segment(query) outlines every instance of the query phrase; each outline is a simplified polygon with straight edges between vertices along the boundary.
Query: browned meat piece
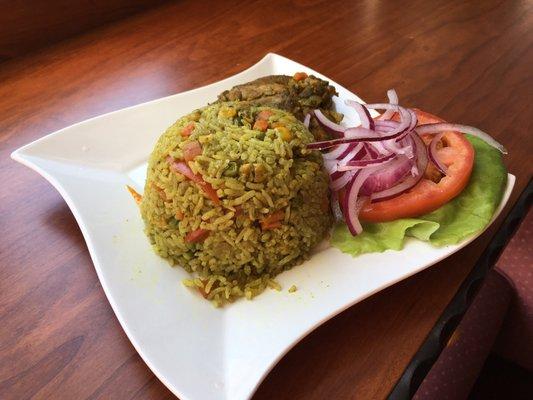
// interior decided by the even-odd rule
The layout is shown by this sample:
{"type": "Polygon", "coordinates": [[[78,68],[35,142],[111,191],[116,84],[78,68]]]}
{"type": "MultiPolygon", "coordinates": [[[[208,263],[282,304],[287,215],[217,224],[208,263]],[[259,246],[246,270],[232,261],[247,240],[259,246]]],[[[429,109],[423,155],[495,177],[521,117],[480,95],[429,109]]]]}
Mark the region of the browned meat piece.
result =
{"type": "MultiPolygon", "coordinates": [[[[273,107],[289,111],[302,121],[307,113],[317,108],[321,109],[327,117],[336,122],[340,122],[342,115],[334,112],[332,98],[336,93],[334,87],[327,82],[318,78],[301,73],[297,73],[294,77],[283,75],[273,75],[260,78],[225,91],[218,96],[218,101],[233,101],[250,102],[256,105],[273,107]]],[[[330,138],[328,134],[323,130],[314,117],[310,121],[310,130],[318,141],[330,138]]]]}

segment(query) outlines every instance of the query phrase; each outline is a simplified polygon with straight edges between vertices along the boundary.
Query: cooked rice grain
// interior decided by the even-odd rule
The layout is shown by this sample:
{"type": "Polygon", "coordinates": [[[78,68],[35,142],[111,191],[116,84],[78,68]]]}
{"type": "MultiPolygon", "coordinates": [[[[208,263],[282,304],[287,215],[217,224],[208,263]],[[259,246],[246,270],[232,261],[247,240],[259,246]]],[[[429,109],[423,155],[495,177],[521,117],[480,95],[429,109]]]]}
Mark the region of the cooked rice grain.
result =
{"type": "Polygon", "coordinates": [[[141,209],[146,231],[155,251],[174,265],[180,265],[195,276],[183,281],[184,285],[196,288],[217,307],[241,297],[252,298],[268,287],[280,290],[280,285],[273,280],[276,275],[306,259],[311,248],[324,238],[332,223],[331,213],[323,206],[328,203],[328,178],[323,169],[321,154],[305,148],[314,139],[304,125],[287,112],[266,107],[244,106],[238,103],[218,103],[199,110],[178,120],[159,139],[150,158],[141,209]],[[198,175],[214,189],[221,202],[217,206],[201,186],[170,167],[169,156],[178,161],[183,161],[185,144],[197,141],[202,146],[202,153],[187,163],[192,172],[198,175]],[[280,130],[271,127],[264,132],[252,128],[256,115],[263,110],[270,110],[269,125],[283,123],[291,135],[280,135],[280,130]],[[206,238],[195,242],[187,239],[188,235],[200,229],[209,231],[206,238]],[[190,136],[182,136],[181,131],[193,121],[195,127],[190,136]]]}

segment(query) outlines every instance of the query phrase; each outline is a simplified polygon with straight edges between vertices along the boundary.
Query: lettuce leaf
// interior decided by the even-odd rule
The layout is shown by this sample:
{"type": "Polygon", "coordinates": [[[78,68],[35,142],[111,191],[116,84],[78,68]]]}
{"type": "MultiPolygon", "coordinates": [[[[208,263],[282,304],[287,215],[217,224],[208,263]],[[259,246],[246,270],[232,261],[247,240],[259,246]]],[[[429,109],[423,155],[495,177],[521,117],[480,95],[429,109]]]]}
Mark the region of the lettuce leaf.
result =
{"type": "Polygon", "coordinates": [[[507,179],[507,171],[504,165],[500,152],[477,137],[465,135],[474,147],[475,155],[473,170],[468,184],[461,194],[451,201],[433,212],[416,218],[409,218],[381,223],[363,223],[364,232],[356,237],[352,236],[344,223],[338,223],[334,228],[331,240],[332,245],[353,256],[371,252],[382,252],[389,249],[396,250],[402,250],[406,236],[429,242],[435,246],[443,246],[456,244],[473,235],[483,230],[490,221],[502,198],[507,179]]]}

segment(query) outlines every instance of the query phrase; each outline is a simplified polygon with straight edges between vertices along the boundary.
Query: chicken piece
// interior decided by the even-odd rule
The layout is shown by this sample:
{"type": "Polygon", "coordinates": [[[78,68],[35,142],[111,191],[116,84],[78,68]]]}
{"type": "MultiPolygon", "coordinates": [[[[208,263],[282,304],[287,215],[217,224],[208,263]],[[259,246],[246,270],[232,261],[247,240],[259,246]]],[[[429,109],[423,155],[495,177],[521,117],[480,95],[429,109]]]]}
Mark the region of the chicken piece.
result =
{"type": "MultiPolygon", "coordinates": [[[[273,75],[260,78],[225,91],[218,96],[218,102],[234,101],[249,102],[259,106],[267,106],[284,110],[291,112],[298,120],[303,121],[307,113],[318,108],[331,120],[338,123],[342,119],[342,115],[334,111],[332,98],[336,93],[335,88],[325,81],[311,75],[309,76],[303,73],[298,73],[293,77],[282,75],[273,75]]],[[[330,137],[313,116],[309,128],[317,140],[324,140],[330,137]]]]}

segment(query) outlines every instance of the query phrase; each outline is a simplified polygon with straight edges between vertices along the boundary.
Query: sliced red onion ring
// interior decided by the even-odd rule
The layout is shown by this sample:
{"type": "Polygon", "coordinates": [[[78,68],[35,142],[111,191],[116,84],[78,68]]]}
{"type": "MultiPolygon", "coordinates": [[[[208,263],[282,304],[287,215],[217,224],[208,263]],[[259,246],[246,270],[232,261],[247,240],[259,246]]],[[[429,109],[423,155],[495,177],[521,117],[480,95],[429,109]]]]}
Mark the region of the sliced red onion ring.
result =
{"type": "Polygon", "coordinates": [[[342,146],[348,146],[346,150],[336,158],[324,158],[324,163],[326,170],[330,175],[339,170],[337,166],[344,165],[349,161],[355,158],[361,158],[363,154],[359,155],[358,154],[364,147],[362,143],[357,144],[353,144],[345,145],[342,146]]]}
{"type": "Polygon", "coordinates": [[[303,123],[306,128],[309,128],[310,121],[311,117],[311,113],[307,113],[304,118],[304,119],[303,123]]]}
{"type": "MultiPolygon", "coordinates": [[[[348,133],[348,130],[344,132],[345,137],[331,140],[309,143],[306,148],[321,150],[344,144],[351,143],[366,141],[378,141],[382,140],[378,135],[377,137],[375,131],[360,127],[355,128],[350,128],[350,133],[348,133]]],[[[339,156],[337,155],[335,158],[339,156]]]]}
{"type": "MultiPolygon", "coordinates": [[[[363,229],[359,220],[359,214],[364,205],[368,202],[368,197],[364,196],[360,196],[355,202],[355,204],[347,205],[348,209],[353,212],[354,217],[352,217],[350,212],[343,214],[345,221],[352,221],[353,231],[350,227],[350,223],[346,222],[349,229],[354,236],[359,234],[363,232],[363,229]],[[354,210],[350,210],[350,206],[352,209],[354,210]]],[[[342,213],[342,206],[341,211],[342,213]]]]}
{"type": "Polygon", "coordinates": [[[352,235],[358,235],[363,231],[358,216],[360,209],[365,202],[360,201],[358,202],[359,191],[365,182],[379,167],[360,170],[352,181],[347,186],[343,204],[341,206],[347,225],[352,235]]]}
{"type": "Polygon", "coordinates": [[[411,109],[407,109],[411,117],[411,123],[408,129],[409,130],[413,130],[416,126],[418,123],[418,118],[415,112],[411,109]]]}
{"type": "Polygon", "coordinates": [[[336,171],[342,174],[337,178],[332,180],[330,184],[330,188],[334,191],[338,191],[347,185],[357,173],[357,171],[350,171],[342,172],[336,171]]]}
{"type": "Polygon", "coordinates": [[[345,172],[336,171],[334,172],[330,175],[330,180],[333,181],[341,177],[344,173],[345,172]]]}
{"type": "Polygon", "coordinates": [[[471,134],[480,138],[504,153],[506,149],[486,133],[476,128],[464,125],[443,123],[427,124],[418,127],[418,119],[414,110],[398,105],[398,97],[393,88],[386,92],[390,103],[363,104],[347,99],[346,104],[354,108],[360,119],[361,126],[346,128],[327,119],[320,110],[315,110],[314,114],[325,129],[339,137],[329,141],[310,143],[307,148],[323,150],[333,148],[323,155],[326,168],[330,175],[332,209],[338,218],[339,206],[350,231],[354,235],[361,233],[362,229],[358,216],[367,199],[362,196],[369,196],[372,202],[383,201],[400,195],[410,190],[420,182],[424,175],[429,161],[433,162],[440,172],[446,174],[446,166],[438,160],[437,145],[446,131],[455,131],[471,134]],[[427,148],[419,134],[437,133],[427,148]],[[374,120],[370,116],[369,109],[386,110],[380,117],[374,120]],[[340,203],[338,191],[345,188],[345,195],[340,203]],[[399,116],[399,120],[390,120],[396,112],[399,116]]]}
{"type": "Polygon", "coordinates": [[[374,141],[376,142],[369,142],[370,146],[374,147],[379,154],[382,155],[386,155],[390,154],[390,150],[385,147],[384,142],[378,141],[374,141]]]}
{"type": "Polygon", "coordinates": [[[393,139],[402,140],[409,132],[409,128],[412,123],[412,117],[408,111],[408,110],[402,107],[386,104],[371,104],[366,107],[376,109],[385,109],[394,108],[399,110],[401,119],[400,123],[385,134],[379,134],[379,132],[373,131],[368,132],[359,127],[346,129],[345,134],[345,138],[356,138],[360,141],[366,141],[370,142],[377,141],[381,141],[393,139]]]}
{"type": "Polygon", "coordinates": [[[398,121],[390,120],[376,120],[375,123],[375,129],[379,131],[381,131],[385,133],[389,131],[394,128],[398,127],[400,123],[398,121]]]}
{"type": "MultiPolygon", "coordinates": [[[[335,160],[336,160],[349,149],[349,144],[345,144],[341,143],[331,151],[322,154],[324,159],[335,160]]],[[[319,147],[314,147],[312,146],[314,143],[308,145],[308,148],[312,149],[314,148],[319,149],[323,149],[319,147]]],[[[322,142],[314,142],[317,143],[324,143],[322,142]]],[[[323,147],[326,148],[328,147],[323,147]]]]}
{"type": "MultiPolygon", "coordinates": [[[[386,140],[382,142],[384,147],[388,152],[392,152],[398,154],[413,154],[410,150],[410,146],[407,146],[401,142],[404,138],[399,139],[401,140],[392,139],[394,140],[386,140]]],[[[381,134],[386,134],[397,127],[400,123],[396,121],[388,120],[382,121],[378,120],[375,124],[375,130],[381,134]]],[[[409,156],[410,158],[413,156],[409,156]]]]}
{"type": "Polygon", "coordinates": [[[380,165],[380,168],[370,177],[366,181],[361,189],[361,193],[368,195],[385,190],[394,186],[400,181],[409,173],[414,162],[406,157],[402,155],[386,163],[386,165],[380,165]]]}
{"type": "Polygon", "coordinates": [[[378,166],[382,166],[395,158],[397,154],[391,154],[375,159],[368,159],[354,160],[348,161],[343,165],[339,165],[337,169],[339,171],[348,171],[350,170],[366,168],[378,166]]]}
{"type": "Polygon", "coordinates": [[[375,150],[369,143],[363,143],[366,150],[370,157],[379,157],[380,153],[375,150]]]}
{"type": "MultiPolygon", "coordinates": [[[[399,99],[397,94],[395,90],[390,88],[387,92],[388,100],[389,98],[389,103],[393,105],[398,105],[399,103],[399,99]]],[[[381,117],[382,120],[387,120],[391,118],[394,114],[394,112],[391,108],[385,111],[385,112],[381,117]]]]}
{"type": "Polygon", "coordinates": [[[349,128],[345,130],[344,136],[346,140],[356,139],[356,141],[381,141],[382,139],[377,131],[370,129],[362,127],[356,127],[352,128],[349,128]]]}
{"type": "MultiPolygon", "coordinates": [[[[371,129],[361,126],[359,127],[349,128],[344,131],[344,137],[327,141],[315,142],[308,145],[308,148],[321,150],[341,144],[365,141],[368,142],[381,142],[385,140],[395,139],[400,140],[404,138],[409,132],[409,128],[413,122],[413,118],[407,109],[399,106],[394,106],[387,104],[372,104],[368,107],[379,109],[392,107],[399,110],[401,119],[400,123],[385,134],[381,134],[371,129]]],[[[379,151],[382,154],[386,154],[387,150],[378,145],[376,146],[381,147],[379,151]]],[[[370,124],[372,120],[370,119],[365,120],[364,124],[370,124]]],[[[359,103],[351,101],[346,101],[354,104],[362,107],[359,103]]]]}
{"type": "Polygon", "coordinates": [[[429,158],[436,167],[442,174],[446,175],[447,168],[444,164],[439,161],[437,154],[437,146],[438,142],[443,138],[444,132],[442,132],[438,134],[431,140],[429,147],[428,145],[428,154],[429,158]]]}
{"type": "Polygon", "coordinates": [[[388,189],[384,190],[380,192],[373,193],[371,196],[371,202],[377,202],[384,201],[398,196],[406,192],[414,187],[421,180],[422,174],[414,176],[410,175],[400,183],[388,189]]]}
{"type": "Polygon", "coordinates": [[[405,150],[394,140],[387,140],[383,142],[383,147],[388,151],[395,154],[405,154],[405,150]]]}
{"type": "Polygon", "coordinates": [[[356,141],[377,142],[381,142],[385,140],[393,139],[401,136],[403,139],[406,131],[402,130],[399,133],[396,128],[391,130],[385,134],[379,131],[368,130],[360,127],[354,128],[348,128],[345,132],[345,139],[351,141],[356,141]]]}
{"type": "MultiPolygon", "coordinates": [[[[339,158],[338,165],[340,166],[347,165],[345,164],[351,160],[355,159],[364,148],[364,147],[363,143],[359,143],[353,147],[345,156],[340,159],[339,158]]],[[[356,158],[360,159],[362,155],[361,153],[360,157],[356,158]]]]}
{"type": "Polygon", "coordinates": [[[361,127],[368,129],[374,129],[374,122],[369,113],[366,107],[362,104],[356,101],[352,100],[345,100],[345,104],[354,108],[360,119],[361,127]]]}
{"type": "Polygon", "coordinates": [[[398,143],[401,145],[405,155],[409,158],[411,158],[415,157],[415,149],[416,145],[413,142],[412,137],[411,139],[412,131],[408,136],[398,143]]]}
{"type": "Polygon", "coordinates": [[[338,137],[342,137],[346,128],[340,125],[335,123],[327,118],[322,112],[321,110],[317,109],[316,108],[313,112],[319,123],[329,132],[338,137]]]}
{"type": "Polygon", "coordinates": [[[504,154],[507,154],[507,151],[503,145],[498,142],[488,134],[477,128],[471,126],[449,123],[434,123],[430,124],[426,124],[418,126],[416,130],[419,135],[430,133],[436,133],[450,131],[454,131],[473,135],[483,140],[493,147],[494,147],[504,154]]]}
{"type": "Polygon", "coordinates": [[[412,174],[396,185],[388,189],[378,192],[372,193],[371,200],[373,202],[383,201],[398,196],[414,187],[422,178],[427,167],[428,161],[426,146],[420,137],[415,133],[411,133],[410,136],[412,138],[416,156],[418,173],[414,176],[412,174]]]}
{"type": "Polygon", "coordinates": [[[421,138],[417,133],[413,131],[409,136],[412,142],[414,152],[416,156],[417,162],[417,166],[420,167],[421,173],[423,175],[426,169],[428,161],[426,146],[424,142],[421,138]]]}
{"type": "Polygon", "coordinates": [[[337,171],[337,167],[338,161],[336,160],[332,160],[324,159],[324,164],[325,168],[329,175],[331,175],[335,172],[337,171]]]}
{"type": "Polygon", "coordinates": [[[357,145],[356,143],[349,143],[347,148],[343,153],[339,155],[338,160],[343,158],[347,156],[357,145]]]}
{"type": "MultiPolygon", "coordinates": [[[[372,109],[379,109],[392,110],[399,113],[400,117],[400,123],[397,128],[388,133],[392,136],[393,134],[406,132],[413,122],[412,119],[412,115],[409,110],[403,107],[396,105],[385,103],[378,103],[374,104],[367,104],[365,108],[372,109]]],[[[401,135],[397,135],[396,138],[401,135]]],[[[388,137],[385,139],[389,139],[388,137]]]]}

